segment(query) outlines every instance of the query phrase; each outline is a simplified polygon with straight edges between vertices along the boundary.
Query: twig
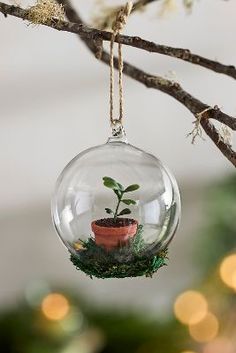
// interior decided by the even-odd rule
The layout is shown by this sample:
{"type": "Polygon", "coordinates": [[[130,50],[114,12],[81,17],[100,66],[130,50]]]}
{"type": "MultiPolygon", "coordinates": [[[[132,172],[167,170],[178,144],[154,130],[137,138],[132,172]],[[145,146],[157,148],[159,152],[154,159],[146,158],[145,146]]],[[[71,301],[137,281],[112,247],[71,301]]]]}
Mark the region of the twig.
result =
{"type": "Polygon", "coordinates": [[[222,140],[220,135],[216,128],[214,126],[208,119],[202,119],[201,124],[203,128],[206,133],[211,139],[218,148],[229,161],[236,167],[236,155],[235,151],[231,148],[231,146],[223,141],[222,140]]]}
{"type": "MultiPolygon", "coordinates": [[[[150,52],[168,56],[201,66],[218,73],[220,73],[236,79],[236,70],[235,66],[222,64],[216,61],[208,59],[198,55],[191,53],[191,51],[187,49],[178,48],[157,44],[151,41],[145,40],[137,36],[117,35],[114,41],[122,44],[150,52]]],[[[56,30],[69,32],[80,35],[81,38],[88,40],[95,41],[99,38],[104,41],[110,41],[112,34],[109,32],[91,28],[82,23],[75,23],[72,19],[71,22],[62,21],[54,18],[50,23],[43,23],[43,24],[56,30]]],[[[19,7],[5,4],[0,1],[0,10],[5,16],[10,15],[20,18],[24,20],[29,20],[28,11],[19,7]]],[[[57,1],[60,3],[67,3],[64,1],[57,1]]]]}
{"type": "MultiPolygon", "coordinates": [[[[163,78],[150,75],[128,63],[124,63],[124,73],[128,76],[142,83],[147,87],[158,89],[170,95],[181,103],[191,112],[196,116],[196,114],[209,108],[209,105],[203,103],[182,89],[181,86],[163,78]]],[[[201,124],[204,130],[224,156],[236,167],[236,154],[229,145],[220,140],[219,134],[213,125],[209,121],[209,119],[215,119],[228,126],[233,130],[236,130],[236,119],[224,113],[216,105],[213,110],[208,110],[206,119],[202,119],[201,124]]],[[[79,24],[83,24],[83,21],[79,15],[74,9],[68,0],[57,0],[59,3],[64,5],[66,16],[71,21],[79,24]]],[[[109,65],[109,54],[103,50],[101,60],[105,63],[109,65]]],[[[94,48],[90,41],[87,41],[82,38],[82,39],[90,50],[94,53],[94,48]]],[[[117,59],[114,64],[117,68],[117,59]]]]}
{"type": "MultiPolygon", "coordinates": [[[[124,63],[124,73],[128,76],[143,84],[147,87],[157,89],[171,96],[181,103],[191,112],[195,115],[205,110],[204,119],[201,119],[201,125],[207,134],[218,148],[231,163],[236,167],[236,153],[232,149],[230,145],[221,140],[218,132],[214,126],[210,123],[209,119],[215,119],[228,126],[233,130],[236,130],[236,119],[224,113],[216,106],[209,111],[209,105],[202,102],[187,92],[177,83],[158,76],[154,76],[143,71],[128,63],[124,63]]],[[[91,29],[84,25],[83,21],[68,0],[57,0],[57,2],[64,5],[66,16],[72,23],[62,23],[61,26],[68,26],[67,30],[76,27],[77,33],[87,46],[93,53],[97,53],[98,47],[93,41],[101,36],[99,35],[102,34],[101,39],[104,39],[103,34],[107,38],[104,40],[109,40],[110,36],[109,32],[101,32],[91,29]],[[94,37],[90,34],[94,31],[94,37]]],[[[5,16],[9,14],[23,19],[27,19],[27,11],[14,6],[10,6],[2,3],[0,3],[0,10],[5,16]]],[[[110,57],[106,51],[100,49],[99,57],[101,57],[101,61],[109,65],[110,57]]],[[[136,37],[119,36],[119,42],[128,38],[138,38],[136,37]]],[[[58,21],[54,21],[51,27],[56,28],[58,21]]],[[[116,68],[119,66],[116,58],[114,64],[116,68]]],[[[230,70],[233,70],[233,67],[229,66],[230,70]]],[[[235,74],[229,75],[235,78],[235,74]]],[[[121,42],[124,44],[130,45],[131,44],[121,42]]],[[[226,65],[219,64],[221,67],[226,65]]]]}

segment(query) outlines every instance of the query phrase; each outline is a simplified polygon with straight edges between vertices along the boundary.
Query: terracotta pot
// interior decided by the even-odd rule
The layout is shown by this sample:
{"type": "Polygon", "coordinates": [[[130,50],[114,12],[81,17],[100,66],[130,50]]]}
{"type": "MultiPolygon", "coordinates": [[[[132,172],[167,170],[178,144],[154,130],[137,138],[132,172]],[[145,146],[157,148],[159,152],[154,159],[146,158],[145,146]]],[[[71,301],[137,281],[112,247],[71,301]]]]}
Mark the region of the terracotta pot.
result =
{"type": "Polygon", "coordinates": [[[91,224],[91,228],[95,235],[95,240],[96,244],[104,247],[108,250],[112,249],[121,245],[124,245],[128,243],[129,238],[130,238],[134,237],[137,231],[138,223],[136,220],[132,220],[135,221],[131,224],[126,226],[118,227],[108,227],[97,225],[95,220],[91,224]]]}

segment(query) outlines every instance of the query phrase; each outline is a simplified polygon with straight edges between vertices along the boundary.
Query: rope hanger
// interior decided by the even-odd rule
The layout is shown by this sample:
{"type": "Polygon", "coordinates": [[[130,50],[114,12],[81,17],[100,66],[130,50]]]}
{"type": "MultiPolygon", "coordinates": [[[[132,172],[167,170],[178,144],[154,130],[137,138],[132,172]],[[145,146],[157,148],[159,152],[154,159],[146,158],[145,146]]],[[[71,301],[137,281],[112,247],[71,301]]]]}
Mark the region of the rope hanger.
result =
{"type": "Polygon", "coordinates": [[[133,4],[130,0],[124,7],[120,9],[116,16],[115,20],[112,26],[112,34],[110,44],[110,118],[111,126],[113,126],[117,123],[123,124],[122,123],[124,112],[123,86],[123,63],[122,48],[122,44],[118,42],[118,76],[119,98],[119,117],[116,119],[114,119],[114,44],[116,36],[120,34],[125,25],[130,14],[132,10],[133,4]]]}

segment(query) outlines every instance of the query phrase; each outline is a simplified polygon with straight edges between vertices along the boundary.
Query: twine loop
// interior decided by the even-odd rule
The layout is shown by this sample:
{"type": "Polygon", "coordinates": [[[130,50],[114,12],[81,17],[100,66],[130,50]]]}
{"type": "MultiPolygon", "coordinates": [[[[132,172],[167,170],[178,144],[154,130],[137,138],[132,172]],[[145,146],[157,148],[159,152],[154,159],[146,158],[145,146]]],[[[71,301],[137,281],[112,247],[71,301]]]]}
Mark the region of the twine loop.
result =
{"type": "Polygon", "coordinates": [[[132,1],[128,1],[126,5],[119,10],[113,23],[112,28],[112,34],[110,44],[110,120],[113,131],[114,127],[119,125],[122,129],[122,123],[124,110],[123,105],[124,107],[123,90],[123,65],[122,48],[122,44],[118,42],[118,75],[119,97],[119,115],[118,119],[114,119],[114,44],[116,36],[120,34],[123,29],[132,10],[133,5],[132,1]]]}

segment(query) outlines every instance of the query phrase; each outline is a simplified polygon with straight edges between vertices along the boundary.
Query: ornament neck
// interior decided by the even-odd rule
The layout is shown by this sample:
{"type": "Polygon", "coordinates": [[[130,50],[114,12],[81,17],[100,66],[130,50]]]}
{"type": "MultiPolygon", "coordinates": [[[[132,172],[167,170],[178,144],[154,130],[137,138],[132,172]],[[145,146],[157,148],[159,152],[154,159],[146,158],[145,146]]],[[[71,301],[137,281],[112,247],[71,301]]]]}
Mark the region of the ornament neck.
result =
{"type": "Polygon", "coordinates": [[[121,142],[128,143],[125,130],[120,120],[113,120],[113,122],[111,124],[112,136],[108,138],[108,143],[113,142],[121,142]]]}

